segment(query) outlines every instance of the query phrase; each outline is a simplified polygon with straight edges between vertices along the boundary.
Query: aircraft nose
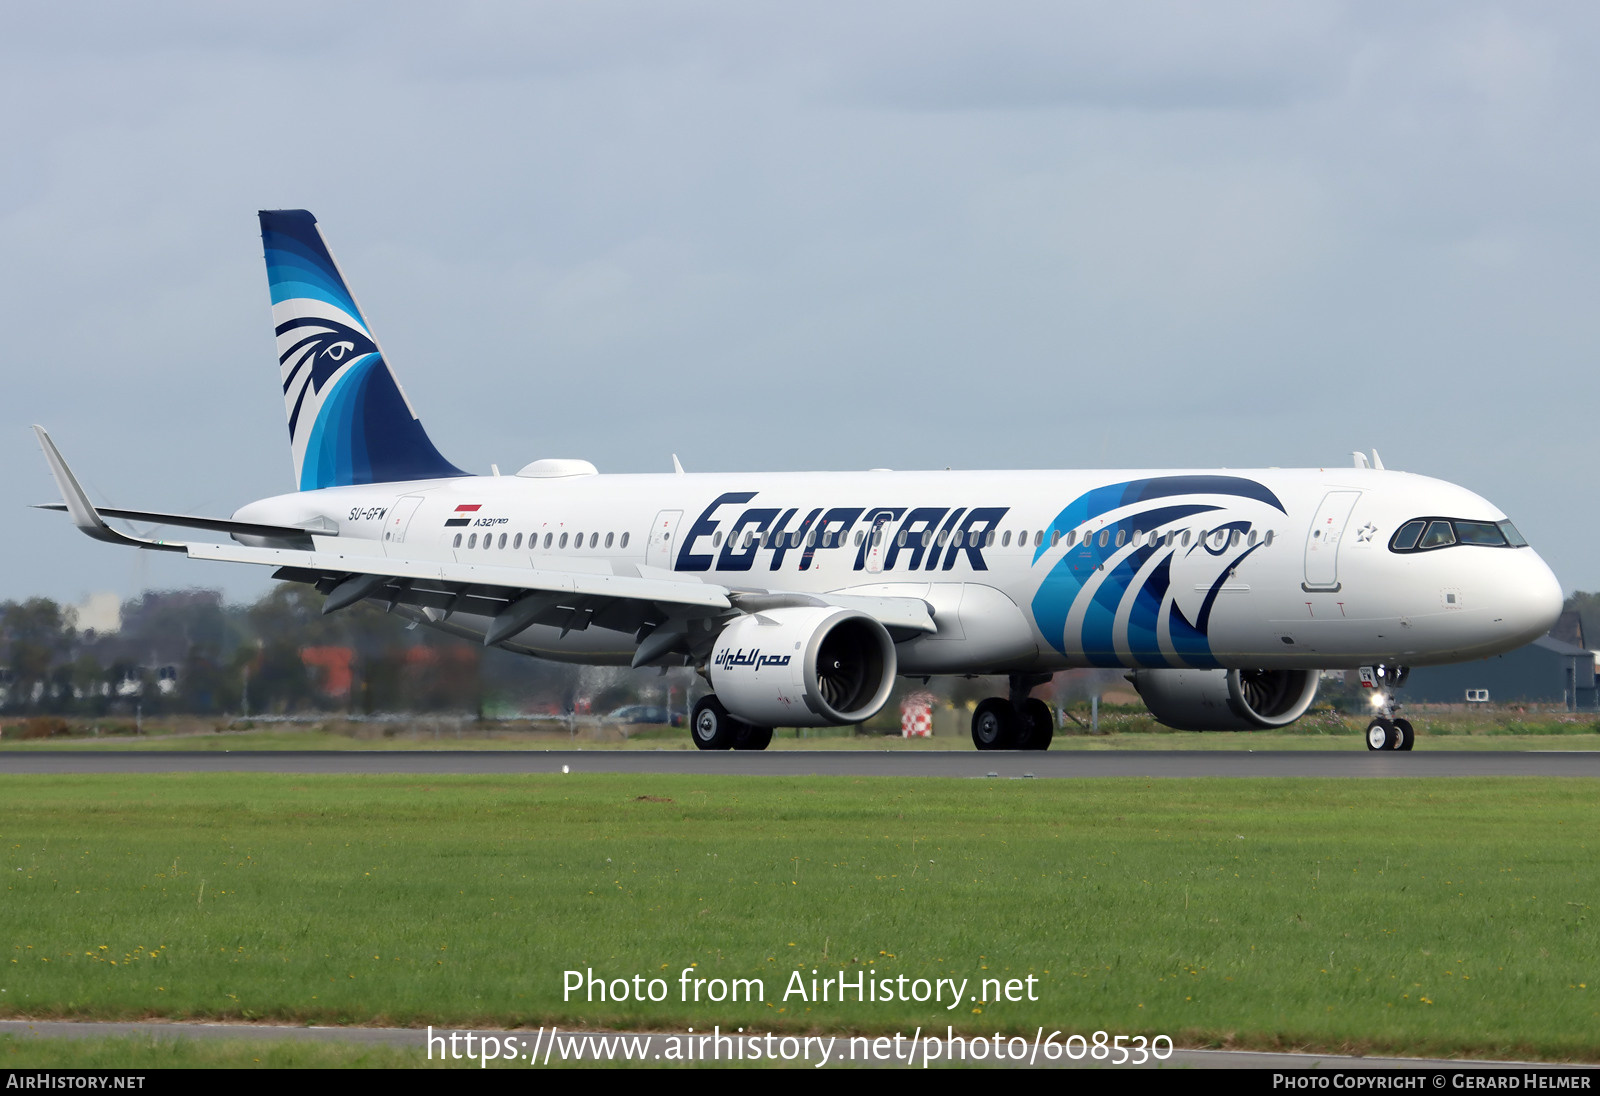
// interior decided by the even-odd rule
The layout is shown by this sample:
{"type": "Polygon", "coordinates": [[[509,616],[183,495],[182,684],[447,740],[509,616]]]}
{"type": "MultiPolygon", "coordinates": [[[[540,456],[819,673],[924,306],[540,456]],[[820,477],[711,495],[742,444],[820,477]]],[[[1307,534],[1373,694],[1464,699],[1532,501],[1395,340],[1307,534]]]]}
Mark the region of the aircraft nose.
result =
{"type": "Polygon", "coordinates": [[[1502,590],[1504,626],[1527,642],[1544,635],[1555,625],[1561,614],[1565,601],[1559,581],[1545,562],[1530,549],[1525,549],[1518,555],[1525,554],[1514,574],[1509,575],[1502,590]]]}

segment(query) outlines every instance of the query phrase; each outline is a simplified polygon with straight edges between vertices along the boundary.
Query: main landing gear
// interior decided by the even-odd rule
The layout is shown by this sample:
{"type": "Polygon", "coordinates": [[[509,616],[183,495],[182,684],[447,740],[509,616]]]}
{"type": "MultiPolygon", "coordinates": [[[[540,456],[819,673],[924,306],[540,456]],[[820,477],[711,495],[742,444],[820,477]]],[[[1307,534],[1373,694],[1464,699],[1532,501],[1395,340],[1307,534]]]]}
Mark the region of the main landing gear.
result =
{"type": "Polygon", "coordinates": [[[732,717],[715,695],[707,695],[696,704],[692,714],[691,727],[694,744],[701,750],[766,750],[773,736],[773,728],[756,726],[732,717]]]}
{"type": "Polygon", "coordinates": [[[1375,689],[1372,700],[1376,715],[1365,731],[1368,751],[1396,750],[1409,751],[1413,749],[1415,734],[1413,726],[1409,720],[1394,715],[1400,706],[1394,701],[1393,690],[1403,686],[1408,674],[1407,667],[1380,665],[1372,667],[1360,667],[1362,686],[1375,689]]]}
{"type": "Polygon", "coordinates": [[[1028,675],[1014,674],[1009,677],[1009,698],[990,697],[980,702],[973,712],[971,731],[975,747],[981,751],[1004,750],[1046,750],[1052,742],[1055,723],[1054,714],[1047,703],[1027,695],[1036,686],[1050,680],[1050,675],[1028,675]]]}

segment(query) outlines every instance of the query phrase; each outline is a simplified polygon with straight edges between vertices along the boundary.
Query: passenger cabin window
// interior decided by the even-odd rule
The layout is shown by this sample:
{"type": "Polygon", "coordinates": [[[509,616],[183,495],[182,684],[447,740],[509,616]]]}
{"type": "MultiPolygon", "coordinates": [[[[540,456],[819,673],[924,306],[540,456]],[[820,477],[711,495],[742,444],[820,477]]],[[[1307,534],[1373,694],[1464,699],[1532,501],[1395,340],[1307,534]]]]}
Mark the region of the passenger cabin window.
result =
{"type": "Polygon", "coordinates": [[[460,548],[462,543],[462,535],[458,533],[454,535],[453,546],[455,548],[460,548]]]}
{"type": "Polygon", "coordinates": [[[605,537],[605,547],[608,549],[612,548],[614,540],[614,533],[608,532],[605,537]]]}
{"type": "Polygon", "coordinates": [[[1059,530],[1052,530],[1051,535],[1051,548],[1058,547],[1061,535],[1059,530]]]}
{"type": "Polygon", "coordinates": [[[629,536],[628,532],[624,532],[621,537],[620,544],[620,548],[625,548],[628,546],[629,536]]]}
{"type": "Polygon", "coordinates": [[[474,533],[469,536],[468,547],[470,549],[476,548],[477,534],[474,533]]]}

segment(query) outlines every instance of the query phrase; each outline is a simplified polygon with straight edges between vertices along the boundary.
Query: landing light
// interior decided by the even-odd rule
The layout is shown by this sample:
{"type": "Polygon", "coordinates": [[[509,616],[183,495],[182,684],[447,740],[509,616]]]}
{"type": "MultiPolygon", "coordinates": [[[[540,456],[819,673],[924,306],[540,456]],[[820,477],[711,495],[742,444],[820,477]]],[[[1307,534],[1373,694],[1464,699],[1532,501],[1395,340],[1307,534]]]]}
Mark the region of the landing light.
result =
{"type": "Polygon", "coordinates": [[[1373,709],[1381,709],[1387,702],[1387,695],[1380,691],[1375,691],[1371,696],[1369,702],[1373,709]]]}

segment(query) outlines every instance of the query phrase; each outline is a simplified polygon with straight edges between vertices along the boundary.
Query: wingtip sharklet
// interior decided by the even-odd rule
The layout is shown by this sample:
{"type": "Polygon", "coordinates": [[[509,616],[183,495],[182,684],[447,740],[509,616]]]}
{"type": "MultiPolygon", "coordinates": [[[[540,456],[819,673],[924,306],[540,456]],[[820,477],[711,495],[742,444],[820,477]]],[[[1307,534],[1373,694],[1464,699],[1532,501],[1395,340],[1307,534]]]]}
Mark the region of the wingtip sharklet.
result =
{"type": "Polygon", "coordinates": [[[146,540],[125,535],[110,528],[101,517],[45,429],[35,423],[32,428],[42,449],[66,509],[76,527],[93,539],[119,545],[178,551],[184,551],[186,546],[146,540]]]}
{"type": "Polygon", "coordinates": [[[44,454],[57,488],[61,495],[67,511],[78,528],[95,538],[120,543],[122,539],[105,525],[47,432],[41,425],[34,424],[32,428],[44,454]]]}

